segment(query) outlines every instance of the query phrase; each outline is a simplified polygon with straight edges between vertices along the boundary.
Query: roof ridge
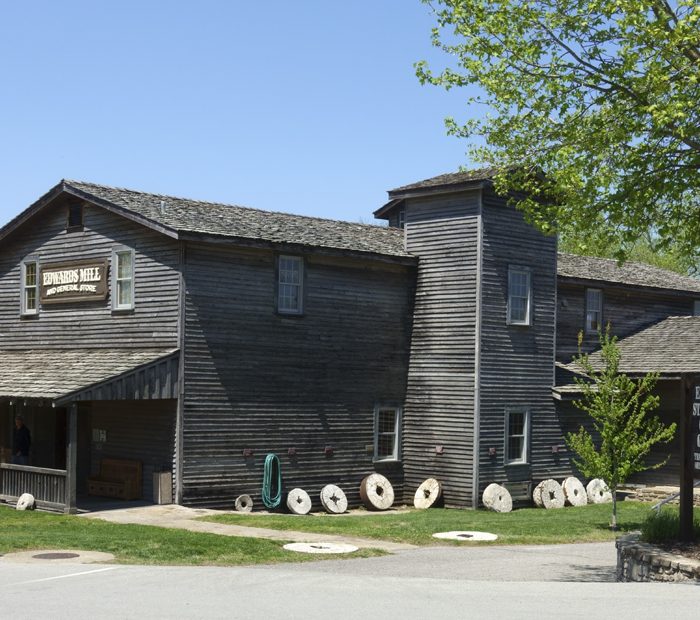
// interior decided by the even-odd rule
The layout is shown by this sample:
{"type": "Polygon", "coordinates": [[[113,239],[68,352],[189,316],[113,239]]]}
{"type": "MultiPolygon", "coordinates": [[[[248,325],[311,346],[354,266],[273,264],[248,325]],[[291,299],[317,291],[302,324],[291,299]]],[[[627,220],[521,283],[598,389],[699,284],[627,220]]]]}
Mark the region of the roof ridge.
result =
{"type": "MultiPolygon", "coordinates": [[[[372,224],[327,218],[317,216],[303,215],[280,211],[269,210],[246,206],[220,202],[214,202],[179,196],[142,191],[129,188],[95,183],[87,181],[68,179],[62,179],[62,184],[70,186],[91,186],[97,188],[111,190],[144,196],[149,196],[162,199],[169,199],[215,207],[222,207],[236,209],[242,209],[248,211],[254,211],[260,213],[277,215],[297,219],[304,219],[323,222],[347,224],[353,226],[365,227],[374,230],[378,229],[391,231],[391,234],[396,234],[392,228],[381,224],[372,224]]],[[[403,234],[399,228],[395,230],[399,231],[403,234]]]]}

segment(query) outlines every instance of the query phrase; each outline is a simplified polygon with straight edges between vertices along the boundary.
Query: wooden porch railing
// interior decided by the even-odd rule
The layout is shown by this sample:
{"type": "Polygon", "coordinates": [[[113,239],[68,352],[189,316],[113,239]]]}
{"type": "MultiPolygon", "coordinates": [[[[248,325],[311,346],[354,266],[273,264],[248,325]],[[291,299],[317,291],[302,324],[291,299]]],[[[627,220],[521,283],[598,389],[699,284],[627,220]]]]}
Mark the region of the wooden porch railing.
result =
{"type": "Polygon", "coordinates": [[[31,493],[35,498],[38,508],[68,512],[74,507],[68,506],[67,479],[67,471],[28,466],[0,463],[0,500],[15,503],[23,493],[31,493]]]}

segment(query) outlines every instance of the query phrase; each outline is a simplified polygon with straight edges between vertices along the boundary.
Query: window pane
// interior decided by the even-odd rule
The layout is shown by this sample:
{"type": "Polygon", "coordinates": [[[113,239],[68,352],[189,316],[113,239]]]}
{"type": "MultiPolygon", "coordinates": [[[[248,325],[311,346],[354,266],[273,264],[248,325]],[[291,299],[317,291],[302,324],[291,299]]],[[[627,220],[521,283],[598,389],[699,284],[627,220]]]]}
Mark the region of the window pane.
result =
{"type": "Polygon", "coordinates": [[[25,290],[25,310],[37,310],[36,288],[29,288],[25,290]]]}
{"type": "Polygon", "coordinates": [[[25,286],[32,287],[36,286],[37,282],[36,263],[25,263],[25,286]]]}
{"type": "Polygon", "coordinates": [[[509,435],[523,435],[524,429],[524,420],[525,416],[523,412],[511,412],[508,417],[509,417],[509,435]]]}
{"type": "Polygon", "coordinates": [[[378,433],[392,433],[395,431],[396,411],[392,409],[390,410],[380,410],[378,418],[378,433]]]}
{"type": "Polygon", "coordinates": [[[524,460],[523,455],[524,437],[510,437],[508,441],[508,457],[507,457],[509,461],[520,460],[524,460]]]}
{"type": "Polygon", "coordinates": [[[125,279],[131,278],[133,273],[132,264],[132,256],[131,252],[117,253],[117,262],[118,266],[117,271],[117,279],[125,279]]]}
{"type": "Polygon", "coordinates": [[[392,434],[381,434],[378,438],[378,457],[389,457],[394,456],[394,446],[395,436],[392,434]]]}
{"type": "Polygon", "coordinates": [[[125,280],[117,282],[118,294],[118,306],[130,306],[132,303],[132,282],[129,280],[125,280]]]}
{"type": "Polygon", "coordinates": [[[530,275],[528,271],[514,269],[510,269],[508,273],[508,321],[516,323],[529,323],[530,283],[530,275]]]}
{"type": "Polygon", "coordinates": [[[300,313],[301,309],[302,269],[302,259],[298,257],[280,256],[278,260],[278,310],[284,312],[300,313]]]}

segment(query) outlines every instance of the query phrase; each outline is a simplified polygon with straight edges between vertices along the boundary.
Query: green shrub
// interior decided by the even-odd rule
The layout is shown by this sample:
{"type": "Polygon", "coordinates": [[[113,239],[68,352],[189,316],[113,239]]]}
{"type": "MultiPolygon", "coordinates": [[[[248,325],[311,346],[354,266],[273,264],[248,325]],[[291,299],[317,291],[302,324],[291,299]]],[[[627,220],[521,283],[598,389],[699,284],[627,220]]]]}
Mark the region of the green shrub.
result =
{"type": "MultiPolygon", "coordinates": [[[[659,512],[652,510],[642,524],[641,530],[642,534],[642,540],[651,543],[661,543],[675,541],[679,539],[680,527],[680,520],[678,508],[666,506],[659,512]]],[[[700,520],[696,517],[694,521],[694,530],[696,540],[700,540],[700,520]]]]}

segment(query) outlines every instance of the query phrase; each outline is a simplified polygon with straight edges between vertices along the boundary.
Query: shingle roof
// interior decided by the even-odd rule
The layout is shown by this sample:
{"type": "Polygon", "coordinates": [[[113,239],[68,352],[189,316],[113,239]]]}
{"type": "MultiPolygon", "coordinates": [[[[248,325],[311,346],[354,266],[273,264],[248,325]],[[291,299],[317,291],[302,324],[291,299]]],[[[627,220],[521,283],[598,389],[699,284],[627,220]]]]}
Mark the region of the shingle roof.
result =
{"type": "Polygon", "coordinates": [[[444,174],[429,178],[421,181],[398,187],[389,191],[389,195],[405,192],[410,190],[434,188],[444,186],[457,185],[479,181],[489,180],[494,177],[497,172],[496,168],[482,168],[478,169],[444,174]]]}
{"type": "Polygon", "coordinates": [[[290,244],[400,257],[411,256],[404,250],[403,231],[382,226],[362,224],[283,213],[141,192],[77,181],[66,180],[62,183],[66,189],[89,200],[103,201],[177,233],[193,233],[283,244],[290,244]]]}
{"type": "Polygon", "coordinates": [[[557,273],[559,278],[567,278],[607,282],[611,283],[700,293],[700,280],[688,276],[684,276],[672,271],[637,262],[630,261],[618,266],[617,260],[558,253],[557,273]]]}
{"type": "MultiPolygon", "coordinates": [[[[620,353],[620,371],[629,374],[645,374],[649,372],[659,372],[666,375],[677,375],[681,373],[700,373],[700,317],[670,317],[650,327],[618,341],[620,353]]],[[[591,354],[589,358],[594,367],[598,368],[602,366],[600,350],[591,354]]],[[[573,362],[564,367],[573,372],[580,372],[580,368],[573,362]]]]}
{"type": "Polygon", "coordinates": [[[94,384],[102,382],[122,374],[139,366],[151,363],[175,352],[175,349],[123,349],[104,348],[100,349],[40,350],[0,350],[0,397],[15,398],[55,399],[94,384]]]}

